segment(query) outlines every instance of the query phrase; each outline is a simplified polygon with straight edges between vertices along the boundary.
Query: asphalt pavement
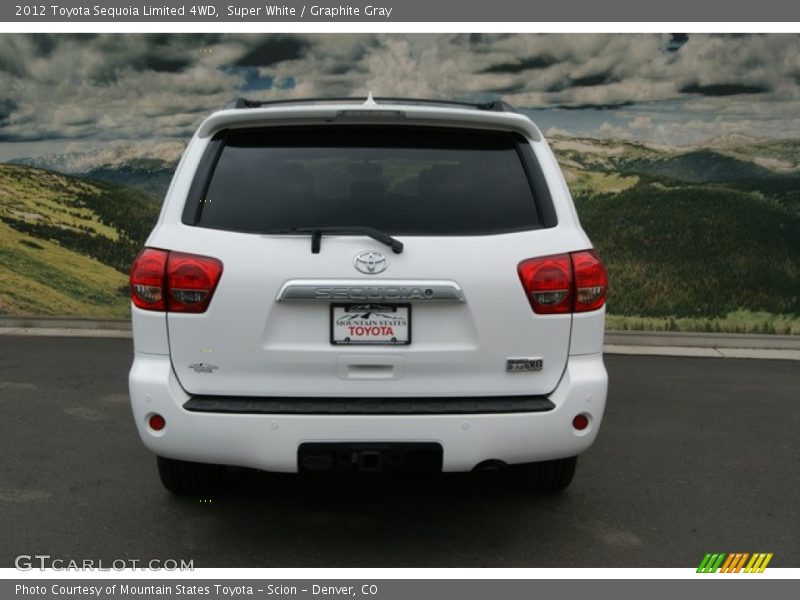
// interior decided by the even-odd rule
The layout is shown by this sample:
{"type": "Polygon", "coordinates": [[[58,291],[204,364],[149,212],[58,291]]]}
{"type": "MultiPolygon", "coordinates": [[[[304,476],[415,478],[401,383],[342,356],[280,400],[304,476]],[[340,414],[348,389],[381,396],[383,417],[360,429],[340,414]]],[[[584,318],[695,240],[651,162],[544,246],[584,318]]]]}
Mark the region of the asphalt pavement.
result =
{"type": "Polygon", "coordinates": [[[206,498],[176,499],[160,486],[153,457],[140,443],[130,415],[126,385],[132,354],[131,340],[0,336],[0,567],[11,567],[17,554],[46,554],[66,560],[189,559],[198,567],[695,567],[706,552],[774,552],[771,567],[800,567],[800,367],[793,361],[612,355],[605,357],[611,380],[607,414],[595,446],[580,458],[575,481],[567,491],[557,496],[523,494],[490,477],[447,475],[430,479],[321,481],[241,470],[232,473],[227,490],[206,498]]]}

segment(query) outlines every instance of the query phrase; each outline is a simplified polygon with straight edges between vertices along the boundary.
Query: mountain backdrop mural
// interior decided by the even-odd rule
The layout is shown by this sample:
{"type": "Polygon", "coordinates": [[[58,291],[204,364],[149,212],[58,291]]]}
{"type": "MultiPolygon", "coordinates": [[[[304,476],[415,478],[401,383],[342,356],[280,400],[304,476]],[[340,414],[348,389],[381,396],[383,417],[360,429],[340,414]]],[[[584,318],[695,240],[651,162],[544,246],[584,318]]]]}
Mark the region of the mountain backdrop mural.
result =
{"type": "Polygon", "coordinates": [[[497,35],[427,34],[405,35],[15,35],[1,34],[0,49],[0,313],[25,315],[128,316],[127,269],[153,224],[186,140],[203,117],[236,95],[260,99],[374,94],[479,101],[501,97],[534,119],[550,140],[573,194],[583,224],[610,270],[609,325],[615,328],[800,333],[800,37],[795,35],[727,36],[671,35],[497,35]]]}

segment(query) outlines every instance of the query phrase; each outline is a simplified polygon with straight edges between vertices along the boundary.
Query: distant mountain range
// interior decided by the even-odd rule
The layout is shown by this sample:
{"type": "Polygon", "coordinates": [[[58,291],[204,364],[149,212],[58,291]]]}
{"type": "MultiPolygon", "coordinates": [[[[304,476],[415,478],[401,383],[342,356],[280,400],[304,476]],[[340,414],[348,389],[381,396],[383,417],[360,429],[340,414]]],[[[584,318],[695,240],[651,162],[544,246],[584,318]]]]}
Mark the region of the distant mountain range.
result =
{"type": "MultiPolygon", "coordinates": [[[[733,167],[747,168],[748,164],[757,166],[772,174],[785,174],[800,173],[800,139],[765,140],[739,135],[730,135],[712,139],[697,145],[687,146],[669,146],[651,143],[611,139],[578,138],[555,136],[549,139],[559,160],[587,169],[605,168],[611,170],[635,170],[632,165],[668,163],[697,156],[711,157],[733,167]]],[[[731,167],[724,175],[729,179],[741,178],[742,173],[731,167]]]]}
{"type": "MultiPolygon", "coordinates": [[[[579,191],[620,191],[634,182],[636,174],[646,174],[692,182],[717,182],[800,174],[800,140],[762,140],[732,133],[694,146],[679,147],[628,141],[554,136],[549,139],[570,183],[579,191]]],[[[10,162],[116,183],[139,189],[162,199],[186,144],[176,141],[155,143],[129,144],[102,148],[92,151],[17,158],[10,162]]]]}
{"type": "Polygon", "coordinates": [[[700,145],[676,147],[640,142],[554,136],[549,140],[575,197],[622,192],[637,185],[644,178],[656,178],[674,183],[717,184],[736,182],[742,187],[754,191],[767,188],[781,198],[792,197],[800,188],[800,140],[761,140],[739,135],[730,135],[710,140],[700,145]]]}
{"type": "Polygon", "coordinates": [[[104,147],[88,152],[74,152],[13,159],[8,163],[25,165],[75,175],[80,175],[99,180],[117,183],[139,189],[162,199],[166,192],[179,159],[185,147],[184,142],[174,141],[169,142],[118,145],[111,147],[104,147]]]}

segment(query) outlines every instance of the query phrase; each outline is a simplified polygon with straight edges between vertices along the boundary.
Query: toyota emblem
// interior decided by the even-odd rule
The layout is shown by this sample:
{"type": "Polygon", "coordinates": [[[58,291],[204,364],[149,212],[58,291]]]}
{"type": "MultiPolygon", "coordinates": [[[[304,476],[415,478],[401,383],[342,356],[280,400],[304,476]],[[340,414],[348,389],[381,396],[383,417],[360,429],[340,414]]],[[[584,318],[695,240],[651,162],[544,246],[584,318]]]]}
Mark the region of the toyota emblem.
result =
{"type": "Polygon", "coordinates": [[[373,275],[385,271],[388,266],[388,262],[386,257],[380,253],[371,251],[366,251],[358,254],[354,260],[354,265],[357,270],[365,274],[373,275]]]}

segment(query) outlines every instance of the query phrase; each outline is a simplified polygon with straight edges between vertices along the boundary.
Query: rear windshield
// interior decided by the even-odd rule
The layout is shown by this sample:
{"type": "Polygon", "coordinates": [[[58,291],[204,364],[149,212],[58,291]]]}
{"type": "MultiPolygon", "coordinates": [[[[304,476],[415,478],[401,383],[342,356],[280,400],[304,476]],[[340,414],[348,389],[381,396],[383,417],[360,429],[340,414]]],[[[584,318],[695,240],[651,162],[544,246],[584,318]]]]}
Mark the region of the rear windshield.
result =
{"type": "Polygon", "coordinates": [[[533,229],[543,226],[533,189],[529,164],[526,169],[525,139],[510,133],[423,128],[363,127],[329,127],[323,128],[269,129],[224,132],[218,137],[206,163],[202,184],[193,186],[195,193],[184,215],[184,221],[212,228],[253,232],[300,227],[368,226],[392,234],[425,235],[474,235],[533,229]]]}

